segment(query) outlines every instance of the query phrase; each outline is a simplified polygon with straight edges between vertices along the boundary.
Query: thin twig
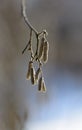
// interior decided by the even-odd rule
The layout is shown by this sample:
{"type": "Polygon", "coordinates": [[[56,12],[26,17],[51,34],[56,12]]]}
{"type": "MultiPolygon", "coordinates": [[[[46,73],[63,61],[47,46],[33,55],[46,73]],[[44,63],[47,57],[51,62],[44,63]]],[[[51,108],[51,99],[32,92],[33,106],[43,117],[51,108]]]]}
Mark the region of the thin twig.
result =
{"type": "Polygon", "coordinates": [[[29,41],[23,50],[22,53],[23,55],[24,53],[28,47],[29,45],[29,41]]]}
{"type": "Polygon", "coordinates": [[[22,14],[25,22],[31,30],[33,30],[36,35],[38,35],[38,31],[32,26],[27,17],[26,13],[25,0],[22,0],[22,7],[21,5],[22,10],[22,14]]]}

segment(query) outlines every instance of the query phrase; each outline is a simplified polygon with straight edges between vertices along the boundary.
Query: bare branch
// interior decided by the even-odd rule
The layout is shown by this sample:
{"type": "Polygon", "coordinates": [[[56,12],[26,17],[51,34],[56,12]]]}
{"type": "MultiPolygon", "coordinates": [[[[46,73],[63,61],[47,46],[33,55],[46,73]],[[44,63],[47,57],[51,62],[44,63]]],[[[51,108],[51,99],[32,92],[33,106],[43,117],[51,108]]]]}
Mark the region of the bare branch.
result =
{"type": "Polygon", "coordinates": [[[36,35],[38,35],[38,31],[32,26],[27,17],[26,13],[25,0],[22,0],[22,7],[21,5],[22,9],[22,14],[25,22],[31,30],[35,32],[36,35]]]}

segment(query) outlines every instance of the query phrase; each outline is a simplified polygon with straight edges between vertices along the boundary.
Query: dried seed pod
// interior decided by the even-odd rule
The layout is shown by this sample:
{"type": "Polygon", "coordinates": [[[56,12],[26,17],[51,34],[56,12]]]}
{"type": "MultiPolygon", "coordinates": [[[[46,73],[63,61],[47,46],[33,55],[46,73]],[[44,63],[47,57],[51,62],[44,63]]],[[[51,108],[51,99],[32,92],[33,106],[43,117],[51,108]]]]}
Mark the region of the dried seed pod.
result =
{"type": "Polygon", "coordinates": [[[31,78],[31,69],[33,65],[33,63],[34,62],[30,61],[28,67],[28,71],[26,77],[28,80],[31,78]]]}
{"type": "Polygon", "coordinates": [[[43,86],[42,84],[42,92],[46,92],[46,86],[44,80],[42,82],[43,86]]]}
{"type": "Polygon", "coordinates": [[[39,50],[39,55],[38,56],[39,60],[41,60],[43,56],[43,49],[45,40],[44,36],[41,40],[41,44],[39,50]]]}
{"type": "Polygon", "coordinates": [[[35,70],[33,66],[31,69],[31,82],[33,86],[35,83],[35,70]]]}
{"type": "Polygon", "coordinates": [[[35,77],[36,83],[38,83],[39,77],[41,73],[41,68],[38,68],[38,71],[37,69],[35,77]]]}
{"type": "Polygon", "coordinates": [[[45,64],[48,60],[48,55],[49,47],[49,43],[46,41],[45,41],[43,49],[43,61],[45,64]]]}
{"type": "Polygon", "coordinates": [[[42,85],[43,85],[42,81],[42,77],[40,77],[38,84],[38,91],[42,91],[42,85]]]}

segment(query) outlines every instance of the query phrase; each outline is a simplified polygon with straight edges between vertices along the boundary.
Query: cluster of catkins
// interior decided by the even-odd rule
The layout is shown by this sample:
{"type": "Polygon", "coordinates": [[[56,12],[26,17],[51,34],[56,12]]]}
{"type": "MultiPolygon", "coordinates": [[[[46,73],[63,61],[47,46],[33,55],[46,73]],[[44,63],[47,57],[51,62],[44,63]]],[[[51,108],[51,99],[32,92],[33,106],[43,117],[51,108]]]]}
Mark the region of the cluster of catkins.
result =
{"type": "MultiPolygon", "coordinates": [[[[38,42],[37,45],[38,43],[37,53],[36,53],[34,58],[32,54],[32,56],[28,66],[28,71],[26,77],[28,80],[31,80],[32,85],[36,85],[37,83],[38,87],[38,91],[45,92],[46,92],[46,87],[43,75],[42,69],[42,65],[46,63],[48,61],[48,57],[49,45],[48,41],[47,41],[45,36],[44,35],[41,39],[40,38],[38,42]],[[39,68],[35,71],[33,64],[35,60],[37,62],[39,63],[39,68]]],[[[31,45],[32,47],[32,44],[31,45]]]]}
{"type": "Polygon", "coordinates": [[[47,34],[46,30],[41,31],[43,32],[38,32],[31,24],[28,20],[26,13],[25,2],[26,1],[22,0],[22,7],[21,5],[22,9],[22,14],[25,22],[29,28],[30,30],[30,37],[29,41],[26,46],[22,52],[22,54],[24,53],[27,48],[28,48],[29,52],[30,50],[31,58],[29,62],[28,69],[28,70],[26,78],[29,80],[30,78],[32,85],[34,85],[38,84],[38,90],[42,92],[45,92],[46,90],[46,88],[43,75],[42,69],[42,65],[46,63],[48,60],[48,58],[49,44],[46,38],[47,34]],[[35,35],[35,37],[37,41],[36,46],[36,50],[34,54],[32,43],[32,37],[33,37],[32,33],[36,34],[35,35]],[[35,72],[34,64],[35,60],[39,65],[39,66],[37,70],[35,72]]]}

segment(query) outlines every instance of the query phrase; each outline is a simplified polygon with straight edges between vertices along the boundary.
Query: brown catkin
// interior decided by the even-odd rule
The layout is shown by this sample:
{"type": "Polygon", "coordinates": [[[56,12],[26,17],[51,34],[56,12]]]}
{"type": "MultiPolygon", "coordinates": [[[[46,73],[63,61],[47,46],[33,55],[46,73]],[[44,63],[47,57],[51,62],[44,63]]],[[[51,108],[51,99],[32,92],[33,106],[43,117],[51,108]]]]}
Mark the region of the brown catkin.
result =
{"type": "Polygon", "coordinates": [[[35,70],[33,66],[31,69],[31,82],[33,86],[35,83],[35,70]]]}
{"type": "Polygon", "coordinates": [[[28,67],[28,71],[26,77],[28,80],[31,78],[31,69],[33,65],[33,63],[34,62],[30,61],[28,67]]]}
{"type": "Polygon", "coordinates": [[[42,38],[41,40],[41,44],[39,49],[39,53],[38,56],[39,60],[41,60],[43,56],[43,50],[45,39],[46,38],[42,38]]]}
{"type": "Polygon", "coordinates": [[[42,84],[42,92],[46,92],[46,86],[44,80],[42,82],[43,86],[42,84]]]}
{"type": "Polygon", "coordinates": [[[45,64],[48,60],[48,55],[49,47],[49,43],[46,41],[45,41],[43,49],[43,61],[45,64]]]}
{"type": "Polygon", "coordinates": [[[42,84],[43,86],[42,81],[42,77],[40,77],[38,84],[38,91],[42,91],[42,84]]]}
{"type": "Polygon", "coordinates": [[[38,68],[38,71],[37,69],[35,77],[36,83],[38,83],[39,77],[41,73],[41,68],[38,68]]]}

